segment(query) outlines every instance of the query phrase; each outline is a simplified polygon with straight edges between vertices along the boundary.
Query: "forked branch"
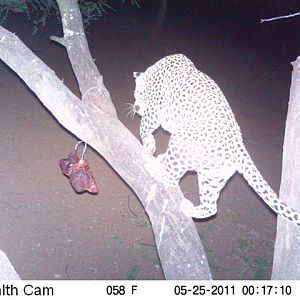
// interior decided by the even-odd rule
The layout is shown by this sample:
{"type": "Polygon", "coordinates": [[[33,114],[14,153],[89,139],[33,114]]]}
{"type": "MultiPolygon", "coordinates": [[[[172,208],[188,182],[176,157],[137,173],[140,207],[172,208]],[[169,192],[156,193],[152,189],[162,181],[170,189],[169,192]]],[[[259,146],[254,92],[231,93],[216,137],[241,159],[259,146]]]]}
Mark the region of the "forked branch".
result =
{"type": "Polygon", "coordinates": [[[54,72],[26,47],[16,35],[0,27],[0,58],[14,71],[18,74],[54,116],[61,125],[95,149],[127,183],[134,191],[144,206],[151,220],[158,252],[166,279],[212,279],[203,247],[192,219],[183,215],[179,209],[179,205],[183,196],[179,188],[168,189],[152,177],[144,167],[151,157],[145,154],[142,146],[126,127],[117,119],[116,113],[108,92],[103,84],[102,77],[94,63],[89,51],[82,25],[81,17],[76,0],[59,0],[58,4],[61,12],[64,36],[60,38],[54,37],[51,38],[63,45],[66,49],[82,94],[82,99],[77,98],[63,83],[54,72]]]}

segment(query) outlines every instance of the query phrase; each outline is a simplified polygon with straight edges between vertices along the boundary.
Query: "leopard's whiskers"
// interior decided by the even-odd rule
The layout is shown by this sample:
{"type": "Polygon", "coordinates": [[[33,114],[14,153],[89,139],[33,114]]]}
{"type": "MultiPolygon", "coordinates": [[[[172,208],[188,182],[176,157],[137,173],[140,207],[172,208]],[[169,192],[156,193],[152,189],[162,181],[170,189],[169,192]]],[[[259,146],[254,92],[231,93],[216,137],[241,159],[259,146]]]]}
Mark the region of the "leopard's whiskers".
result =
{"type": "Polygon", "coordinates": [[[128,118],[132,120],[133,120],[136,113],[135,105],[132,103],[126,103],[124,104],[128,106],[123,110],[125,111],[129,111],[126,114],[126,118],[128,118]]]}

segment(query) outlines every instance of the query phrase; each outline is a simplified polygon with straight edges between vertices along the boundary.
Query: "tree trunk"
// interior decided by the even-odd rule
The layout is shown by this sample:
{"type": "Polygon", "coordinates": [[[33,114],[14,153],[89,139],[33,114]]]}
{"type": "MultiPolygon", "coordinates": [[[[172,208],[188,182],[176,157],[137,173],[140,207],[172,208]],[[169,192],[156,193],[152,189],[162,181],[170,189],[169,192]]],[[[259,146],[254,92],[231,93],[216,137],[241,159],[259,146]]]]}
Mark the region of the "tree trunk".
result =
{"type": "Polygon", "coordinates": [[[0,251],[0,280],[20,280],[20,278],[18,274],[15,270],[13,266],[9,260],[6,254],[1,250],[0,251]]]}
{"type": "MultiPolygon", "coordinates": [[[[283,201],[300,212],[300,125],[300,56],[293,64],[292,81],[291,85],[288,111],[286,124],[285,135],[283,150],[283,156],[282,177],[279,197],[283,201]]],[[[279,216],[277,224],[277,232],[275,244],[272,277],[273,280],[287,279],[291,280],[296,279],[300,279],[300,229],[290,222],[279,216]]]]}
{"type": "Polygon", "coordinates": [[[0,26],[0,58],[23,79],[27,85],[54,116],[59,123],[79,138],[87,143],[97,151],[127,183],[137,195],[149,216],[154,233],[156,245],[166,279],[212,279],[203,247],[192,219],[187,217],[180,211],[179,206],[183,196],[179,187],[173,188],[167,188],[151,176],[145,168],[146,163],[153,158],[146,154],[141,144],[117,118],[116,112],[109,95],[103,83],[102,77],[94,63],[89,51],[82,24],[81,16],[77,4],[77,0],[59,0],[58,2],[62,18],[64,36],[60,38],[56,37],[51,38],[63,45],[66,49],[82,95],[81,100],[76,97],[63,83],[54,72],[29,50],[15,35],[0,26]]]}

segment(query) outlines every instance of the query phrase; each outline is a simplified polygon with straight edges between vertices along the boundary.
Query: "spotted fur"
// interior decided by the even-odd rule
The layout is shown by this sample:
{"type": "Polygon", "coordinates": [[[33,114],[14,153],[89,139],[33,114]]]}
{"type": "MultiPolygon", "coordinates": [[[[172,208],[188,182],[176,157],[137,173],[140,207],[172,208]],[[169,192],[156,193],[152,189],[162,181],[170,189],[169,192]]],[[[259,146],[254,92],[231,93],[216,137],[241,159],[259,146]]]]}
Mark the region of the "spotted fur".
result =
{"type": "Polygon", "coordinates": [[[169,186],[177,186],[182,176],[189,170],[197,171],[200,205],[194,206],[188,199],[183,199],[181,206],[182,210],[189,216],[196,218],[207,218],[217,213],[217,202],[220,192],[230,177],[237,171],[242,174],[249,184],[266,203],[278,214],[288,219],[300,227],[300,215],[295,211],[280,201],[275,193],[264,179],[254,164],[244,145],[240,128],[230,107],[224,95],[216,83],[206,75],[195,68],[194,64],[185,56],[181,54],[175,54],[163,58],[150,67],[143,73],[135,73],[136,85],[134,95],[135,101],[132,107],[132,113],[141,115],[140,135],[144,146],[149,153],[154,154],[155,150],[155,139],[151,133],[160,126],[171,134],[169,143],[166,153],[157,157],[156,161],[160,165],[150,167],[151,173],[169,186]]]}

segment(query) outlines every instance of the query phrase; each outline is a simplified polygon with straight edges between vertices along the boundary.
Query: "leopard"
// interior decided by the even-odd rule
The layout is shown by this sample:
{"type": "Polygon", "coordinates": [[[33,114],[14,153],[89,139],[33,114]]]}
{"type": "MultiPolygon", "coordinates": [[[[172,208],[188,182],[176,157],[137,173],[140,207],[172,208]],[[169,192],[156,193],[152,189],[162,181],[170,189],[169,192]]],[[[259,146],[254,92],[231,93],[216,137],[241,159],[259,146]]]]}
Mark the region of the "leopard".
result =
{"type": "Polygon", "coordinates": [[[221,191],[232,176],[237,172],[241,174],[252,188],[274,212],[300,227],[300,214],[283,202],[279,198],[258,170],[245,147],[241,131],[234,114],[225,96],[216,82],[207,75],[196,68],[193,62],[183,54],[173,54],[162,58],[142,72],[134,72],[133,76],[135,80],[134,103],[130,104],[129,113],[132,118],[136,115],[141,117],[139,132],[144,149],[152,158],[147,168],[150,173],[161,182],[169,187],[178,187],[181,179],[187,171],[197,172],[199,204],[195,205],[183,195],[180,208],[186,216],[197,219],[209,218],[217,213],[217,203],[221,191]],[[160,127],[171,134],[166,152],[155,157],[156,144],[153,132],[160,127]]]}

